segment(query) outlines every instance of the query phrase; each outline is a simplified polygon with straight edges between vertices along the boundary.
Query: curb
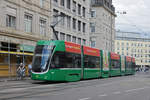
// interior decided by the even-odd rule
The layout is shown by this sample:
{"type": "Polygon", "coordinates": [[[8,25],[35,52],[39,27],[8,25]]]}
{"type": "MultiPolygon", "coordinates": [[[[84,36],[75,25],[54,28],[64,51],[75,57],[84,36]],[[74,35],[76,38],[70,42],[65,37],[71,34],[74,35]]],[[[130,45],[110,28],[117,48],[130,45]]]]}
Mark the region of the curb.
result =
{"type": "Polygon", "coordinates": [[[4,82],[13,81],[21,81],[28,80],[32,80],[29,78],[25,78],[21,80],[22,79],[12,78],[3,78],[1,79],[0,77],[0,82],[4,82]]]}

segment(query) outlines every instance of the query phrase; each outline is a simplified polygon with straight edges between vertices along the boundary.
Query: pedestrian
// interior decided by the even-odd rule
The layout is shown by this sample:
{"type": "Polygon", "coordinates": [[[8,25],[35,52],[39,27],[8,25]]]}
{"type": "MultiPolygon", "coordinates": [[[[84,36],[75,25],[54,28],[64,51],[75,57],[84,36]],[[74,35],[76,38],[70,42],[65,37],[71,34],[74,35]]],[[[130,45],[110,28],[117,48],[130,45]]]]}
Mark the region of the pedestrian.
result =
{"type": "Polygon", "coordinates": [[[24,64],[22,63],[21,62],[17,70],[17,74],[19,78],[19,79],[23,79],[25,76],[25,69],[26,71],[24,64]]]}
{"type": "Polygon", "coordinates": [[[28,70],[29,78],[31,76],[31,72],[32,68],[31,62],[28,66],[28,70]]]}

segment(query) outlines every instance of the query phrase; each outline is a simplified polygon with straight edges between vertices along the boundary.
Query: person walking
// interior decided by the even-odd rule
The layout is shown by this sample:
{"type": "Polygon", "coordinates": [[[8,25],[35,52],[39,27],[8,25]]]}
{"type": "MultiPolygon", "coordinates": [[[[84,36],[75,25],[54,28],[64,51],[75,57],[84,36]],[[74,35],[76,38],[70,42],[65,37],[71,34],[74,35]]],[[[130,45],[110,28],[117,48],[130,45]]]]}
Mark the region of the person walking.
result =
{"type": "Polygon", "coordinates": [[[29,77],[31,77],[31,73],[32,67],[31,62],[28,66],[28,71],[29,77]]]}
{"type": "Polygon", "coordinates": [[[19,78],[19,79],[23,79],[25,76],[25,69],[26,71],[24,64],[22,63],[21,62],[17,70],[17,74],[19,78]]]}

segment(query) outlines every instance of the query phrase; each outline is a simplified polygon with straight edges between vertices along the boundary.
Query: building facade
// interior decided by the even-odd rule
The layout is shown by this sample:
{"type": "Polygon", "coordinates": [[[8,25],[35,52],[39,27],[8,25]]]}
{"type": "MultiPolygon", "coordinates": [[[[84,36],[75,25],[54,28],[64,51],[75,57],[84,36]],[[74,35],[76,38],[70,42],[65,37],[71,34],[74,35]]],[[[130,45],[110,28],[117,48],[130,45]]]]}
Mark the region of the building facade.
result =
{"type": "MultiPolygon", "coordinates": [[[[59,40],[64,40],[76,43],[83,45],[89,45],[89,17],[90,1],[88,0],[51,0],[52,2],[52,9],[51,9],[53,16],[52,23],[54,24],[58,22],[59,22],[57,26],[56,24],[55,30],[57,31],[57,33],[59,40]],[[62,17],[57,17],[60,16],[62,17]]],[[[53,36],[51,36],[55,39],[54,33],[53,36]]]]}
{"type": "Polygon", "coordinates": [[[114,47],[115,33],[115,17],[116,17],[115,13],[115,9],[113,5],[112,4],[112,0],[91,0],[91,11],[90,15],[91,13],[90,24],[90,41],[91,47],[95,47],[106,51],[114,51],[114,47]]]}
{"type": "Polygon", "coordinates": [[[50,31],[51,31],[49,27],[50,25],[50,20],[51,14],[50,9],[50,1],[52,0],[0,0],[0,48],[0,76],[5,76],[12,75],[12,76],[16,74],[16,66],[21,62],[25,63],[25,65],[26,65],[31,62],[34,49],[35,44],[36,46],[36,41],[39,40],[43,39],[45,40],[49,40],[51,36],[50,31]]]}
{"type": "Polygon", "coordinates": [[[142,38],[141,34],[132,32],[122,32],[118,31],[116,35],[118,36],[116,36],[115,45],[115,52],[121,55],[134,57],[136,62],[136,65],[143,66],[149,66],[150,64],[150,38],[142,38]]]}

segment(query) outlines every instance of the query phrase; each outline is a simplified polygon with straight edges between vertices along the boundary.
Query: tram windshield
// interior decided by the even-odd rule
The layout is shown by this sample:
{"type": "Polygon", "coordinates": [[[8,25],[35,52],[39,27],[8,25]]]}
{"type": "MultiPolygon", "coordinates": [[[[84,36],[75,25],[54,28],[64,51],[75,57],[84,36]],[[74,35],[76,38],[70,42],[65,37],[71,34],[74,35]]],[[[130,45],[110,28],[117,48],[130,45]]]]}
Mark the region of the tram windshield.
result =
{"type": "Polygon", "coordinates": [[[47,70],[48,68],[49,63],[52,56],[53,51],[54,49],[54,45],[40,45],[36,46],[36,47],[33,60],[32,67],[32,71],[35,72],[43,72],[47,70]]]}

